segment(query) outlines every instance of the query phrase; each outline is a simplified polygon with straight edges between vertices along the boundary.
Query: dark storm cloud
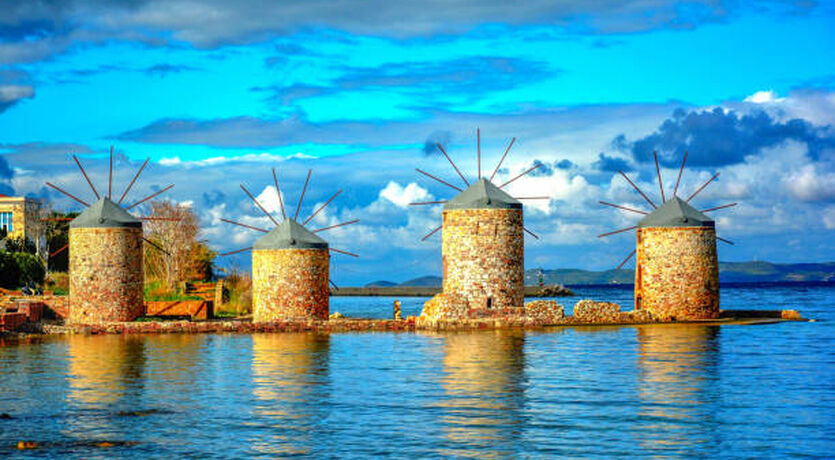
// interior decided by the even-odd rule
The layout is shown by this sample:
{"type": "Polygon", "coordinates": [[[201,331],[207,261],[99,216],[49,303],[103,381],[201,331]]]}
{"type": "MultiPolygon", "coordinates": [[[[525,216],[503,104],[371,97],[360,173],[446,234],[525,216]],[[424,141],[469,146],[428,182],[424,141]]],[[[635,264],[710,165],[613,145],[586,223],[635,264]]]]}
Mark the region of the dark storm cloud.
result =
{"type": "MultiPolygon", "coordinates": [[[[666,166],[676,167],[685,151],[689,152],[687,164],[691,166],[723,166],[742,162],[746,156],[758,153],[761,149],[777,146],[787,141],[796,141],[807,145],[812,158],[817,159],[822,149],[835,147],[835,137],[830,129],[815,127],[806,120],[794,119],[781,123],[764,112],[758,111],[748,114],[740,114],[734,111],[718,108],[704,111],[688,111],[677,109],[671,118],[664,121],[655,132],[629,144],[629,150],[636,161],[644,163],[653,161],[653,151],[658,151],[661,162],[666,166]]],[[[626,142],[619,136],[613,143],[626,142]]]]}
{"type": "Polygon", "coordinates": [[[602,172],[608,172],[629,171],[633,169],[625,159],[617,157],[609,156],[603,153],[599,153],[598,160],[593,163],[594,168],[602,172]]]}
{"type": "Polygon", "coordinates": [[[549,176],[553,175],[554,171],[554,167],[548,162],[543,162],[537,159],[533,161],[531,167],[541,165],[536,169],[528,173],[532,176],[549,176]]]}
{"type": "Polygon", "coordinates": [[[10,195],[14,195],[14,190],[8,182],[14,177],[14,172],[6,159],[2,156],[0,156],[0,194],[10,195]]]}
{"type": "Polygon", "coordinates": [[[344,67],[336,69],[342,72],[326,86],[320,85],[265,86],[251,87],[251,91],[268,93],[267,100],[287,105],[299,99],[318,97],[345,91],[394,90],[420,101],[418,105],[426,107],[439,107],[451,99],[464,103],[475,101],[490,93],[509,90],[528,84],[559,76],[560,70],[551,68],[547,63],[526,59],[483,56],[472,57],[442,61],[425,61],[394,63],[372,67],[344,67]]]}
{"type": "Polygon", "coordinates": [[[34,97],[34,89],[32,86],[18,85],[4,85],[0,84],[0,113],[1,113],[22,101],[22,100],[32,98],[34,97]]]}
{"type": "Polygon", "coordinates": [[[425,155],[429,156],[437,154],[442,154],[437,144],[445,145],[450,143],[452,135],[447,131],[435,131],[425,141],[422,150],[425,155]]]}
{"type": "Polygon", "coordinates": [[[157,64],[144,69],[144,72],[149,75],[162,77],[169,74],[175,73],[179,73],[187,71],[196,71],[201,69],[191,66],[183,65],[179,65],[164,63],[160,63],[162,64],[157,64]]]}
{"type": "Polygon", "coordinates": [[[563,159],[563,160],[558,161],[555,165],[557,168],[565,170],[570,169],[576,166],[574,163],[567,159],[563,159]]]}
{"type": "MultiPolygon", "coordinates": [[[[173,43],[187,43],[199,48],[210,48],[259,42],[313,29],[333,29],[354,34],[407,38],[466,33],[481,24],[501,24],[512,27],[534,25],[565,27],[573,32],[591,34],[632,33],[658,29],[691,29],[703,24],[719,22],[748,7],[737,2],[709,0],[692,0],[685,3],[662,0],[600,0],[592,2],[579,2],[572,0],[535,0],[519,3],[498,3],[487,0],[429,0],[422,2],[392,2],[377,0],[361,2],[312,2],[301,0],[289,0],[280,2],[208,0],[103,0],[27,1],[1,0],[0,8],[0,62],[25,62],[46,58],[77,44],[115,40],[139,41],[155,46],[173,43]]],[[[780,14],[805,12],[814,8],[815,4],[798,2],[786,5],[775,2],[757,8],[780,14]]]]}

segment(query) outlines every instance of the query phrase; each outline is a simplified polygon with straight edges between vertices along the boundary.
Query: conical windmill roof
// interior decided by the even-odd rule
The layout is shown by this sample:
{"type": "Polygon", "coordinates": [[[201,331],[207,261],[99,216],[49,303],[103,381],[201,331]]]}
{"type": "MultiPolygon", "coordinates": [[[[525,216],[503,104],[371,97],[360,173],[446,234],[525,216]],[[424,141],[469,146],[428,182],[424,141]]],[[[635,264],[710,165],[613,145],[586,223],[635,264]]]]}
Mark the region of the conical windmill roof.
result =
{"type": "Polygon", "coordinates": [[[256,241],[252,248],[257,250],[272,249],[328,249],[328,243],[292,219],[286,219],[277,227],[256,241]]]}
{"type": "Polygon", "coordinates": [[[476,182],[445,204],[444,209],[521,209],[523,204],[494,185],[485,178],[481,178],[476,182]]]}
{"type": "Polygon", "coordinates": [[[119,205],[104,197],[85,210],[78,216],[70,222],[70,228],[142,228],[142,222],[131,215],[119,205]]]}
{"type": "Polygon", "coordinates": [[[712,227],[716,224],[712,219],[691,206],[686,202],[675,195],[674,197],[645,217],[638,224],[638,228],[655,227],[712,227]]]}

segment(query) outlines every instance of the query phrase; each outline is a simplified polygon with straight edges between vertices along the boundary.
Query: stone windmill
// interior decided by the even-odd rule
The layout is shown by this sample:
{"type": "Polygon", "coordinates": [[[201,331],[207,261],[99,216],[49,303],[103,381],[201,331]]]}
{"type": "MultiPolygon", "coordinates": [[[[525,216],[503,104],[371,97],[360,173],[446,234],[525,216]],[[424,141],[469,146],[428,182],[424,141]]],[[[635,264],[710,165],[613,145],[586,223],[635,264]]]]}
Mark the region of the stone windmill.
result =
{"type": "MultiPolygon", "coordinates": [[[[480,130],[477,130],[477,153],[478,173],[476,181],[471,184],[460,171],[441,144],[436,145],[468,188],[462,189],[424,171],[416,169],[422,174],[461,193],[447,201],[435,201],[410,204],[415,205],[444,204],[442,225],[434,229],[421,239],[425,240],[440,230],[442,230],[443,294],[466,304],[466,309],[486,312],[512,309],[522,311],[524,302],[524,231],[538,239],[537,235],[524,227],[522,204],[519,200],[530,199],[550,199],[546,197],[513,197],[502,189],[511,183],[540,167],[541,162],[498,186],[492,182],[516,140],[513,138],[489,178],[482,177],[481,164],[480,130]]],[[[442,317],[455,316],[449,311],[438,315],[442,317]]]]}
{"type": "Polygon", "coordinates": [[[639,214],[645,216],[634,226],[598,235],[604,237],[637,229],[637,246],[617,268],[622,268],[632,256],[637,254],[635,274],[635,309],[648,311],[654,318],[662,320],[686,320],[711,319],[719,317],[719,279],[716,241],[733,242],[716,236],[715,223],[706,213],[734,206],[738,203],[697,210],[689,202],[719,176],[718,172],[686,199],[679,198],[677,194],[687,157],[685,153],[671,199],[666,200],[657,154],[654,153],[661,197],[661,206],[656,205],[624,172],[619,172],[653,209],[649,212],[602,201],[601,204],[639,214]]]}
{"type": "Polygon", "coordinates": [[[253,202],[276,226],[271,230],[265,229],[227,219],[220,219],[225,222],[260,232],[265,234],[250,247],[222,254],[227,255],[252,250],[253,302],[253,322],[267,322],[279,320],[327,320],[329,315],[329,284],[334,285],[329,277],[330,251],[355,257],[357,254],[333,248],[316,233],[360,222],[357,219],[309,231],[305,226],[343,191],[338,191],[300,224],[298,220],[304,197],[312,172],[309,170],[294,216],[290,219],[286,213],[275,169],[273,168],[273,176],[282,218],[281,223],[263,206],[243,184],[239,186],[253,202]]]}
{"type": "Polygon", "coordinates": [[[135,217],[128,212],[139,205],[173,188],[172,184],[128,206],[121,204],[148,163],[149,159],[145,161],[118,200],[113,202],[113,147],[110,151],[110,168],[107,195],[100,195],[76,156],[72,155],[81,173],[95,195],[96,201],[92,205],[50,182],[47,185],[83,205],[87,208],[75,219],[43,219],[48,220],[70,220],[69,243],[51,254],[53,256],[69,248],[69,322],[85,324],[120,321],[131,321],[144,314],[143,290],[144,286],[143,240],[161,250],[158,246],[143,237],[142,221],[160,219],[149,217],[135,217]]]}

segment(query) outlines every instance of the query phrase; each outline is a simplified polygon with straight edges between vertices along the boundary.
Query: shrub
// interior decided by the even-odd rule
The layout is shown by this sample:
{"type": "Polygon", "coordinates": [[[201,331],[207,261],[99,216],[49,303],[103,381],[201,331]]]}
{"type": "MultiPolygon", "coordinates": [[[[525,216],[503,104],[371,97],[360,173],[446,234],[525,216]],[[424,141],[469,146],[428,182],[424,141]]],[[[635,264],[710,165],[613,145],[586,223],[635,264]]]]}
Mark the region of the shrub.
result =
{"type": "Polygon", "coordinates": [[[43,283],[45,276],[45,270],[41,261],[37,256],[27,253],[17,252],[13,253],[4,251],[0,251],[0,287],[8,289],[16,289],[25,286],[31,282],[39,285],[43,283]]]}

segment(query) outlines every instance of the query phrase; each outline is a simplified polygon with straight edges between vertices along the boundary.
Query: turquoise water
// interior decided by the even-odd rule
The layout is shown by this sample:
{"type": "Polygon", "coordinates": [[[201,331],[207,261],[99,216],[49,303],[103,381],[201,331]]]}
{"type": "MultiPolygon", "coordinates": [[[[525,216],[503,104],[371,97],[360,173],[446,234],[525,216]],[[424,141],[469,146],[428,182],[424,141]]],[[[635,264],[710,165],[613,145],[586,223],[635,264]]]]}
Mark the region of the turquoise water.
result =
{"type": "MultiPolygon", "coordinates": [[[[0,420],[0,456],[119,457],[166,458],[179,456],[218,458],[293,455],[320,457],[580,457],[682,457],[832,457],[835,444],[835,289],[829,287],[784,287],[723,289],[724,308],[796,308],[819,322],[750,326],[653,326],[598,328],[562,328],[547,332],[418,333],[205,335],[76,336],[29,342],[3,341],[0,348],[0,410],[12,418],[0,420]],[[20,452],[14,448],[19,440],[38,441],[38,449],[20,452]]],[[[392,299],[333,298],[332,309],[350,315],[389,317],[392,299]]],[[[622,288],[579,289],[580,296],[630,303],[631,291],[622,288]]],[[[404,301],[404,313],[415,313],[421,299],[404,301]]]]}

